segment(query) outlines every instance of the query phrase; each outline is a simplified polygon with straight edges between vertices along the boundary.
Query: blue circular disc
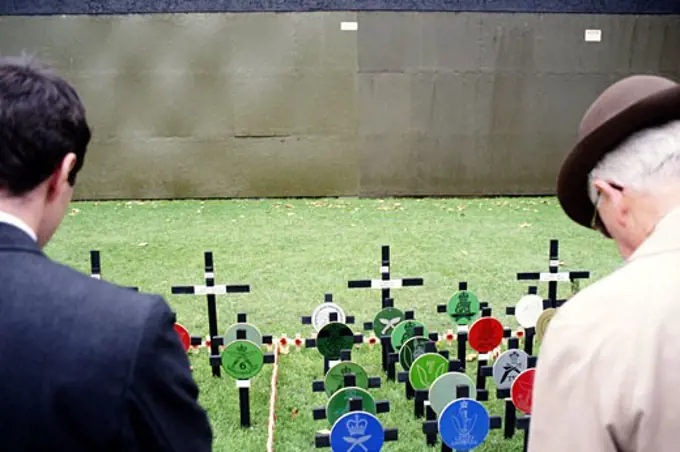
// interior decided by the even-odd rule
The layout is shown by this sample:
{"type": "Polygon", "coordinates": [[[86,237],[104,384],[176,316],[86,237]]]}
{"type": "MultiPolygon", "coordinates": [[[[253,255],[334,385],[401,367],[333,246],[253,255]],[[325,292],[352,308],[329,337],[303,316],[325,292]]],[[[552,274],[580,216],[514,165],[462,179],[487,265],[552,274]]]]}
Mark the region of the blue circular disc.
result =
{"type": "Polygon", "coordinates": [[[384,431],[381,423],[375,416],[367,412],[361,411],[355,411],[344,414],[332,425],[330,436],[330,444],[332,452],[347,452],[351,451],[362,452],[377,452],[381,450],[384,443],[384,431]]]}
{"type": "Polygon", "coordinates": [[[438,427],[442,441],[453,450],[470,450],[476,448],[484,442],[488,434],[490,427],[490,420],[489,415],[485,407],[479,402],[470,398],[463,398],[452,401],[445,407],[440,416],[438,422],[438,427]]]}

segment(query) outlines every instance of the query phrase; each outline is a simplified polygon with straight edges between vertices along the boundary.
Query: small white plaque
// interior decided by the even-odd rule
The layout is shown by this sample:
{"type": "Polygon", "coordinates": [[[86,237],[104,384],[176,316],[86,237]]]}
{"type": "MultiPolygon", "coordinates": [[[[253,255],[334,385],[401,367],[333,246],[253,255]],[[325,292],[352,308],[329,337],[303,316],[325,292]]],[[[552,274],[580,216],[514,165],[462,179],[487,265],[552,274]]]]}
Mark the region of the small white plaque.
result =
{"type": "Polygon", "coordinates": [[[354,21],[355,22],[341,22],[341,30],[344,31],[357,31],[358,29],[358,22],[354,21]]]}
{"type": "Polygon", "coordinates": [[[380,280],[372,280],[371,285],[372,289],[391,289],[402,288],[403,283],[401,279],[397,280],[386,280],[388,281],[380,280]]]}
{"type": "Polygon", "coordinates": [[[545,282],[557,281],[562,282],[566,282],[570,281],[569,272],[559,272],[557,273],[540,273],[540,281],[545,282]]]}
{"type": "Polygon", "coordinates": [[[390,271],[389,266],[382,266],[380,269],[380,273],[388,273],[390,271]]]}
{"type": "Polygon", "coordinates": [[[226,286],[222,285],[223,286],[215,286],[211,287],[207,286],[195,286],[194,290],[196,295],[222,295],[227,293],[226,286]]]}
{"type": "Polygon", "coordinates": [[[559,267],[560,263],[559,260],[550,260],[549,262],[549,266],[552,267],[559,267]]]}
{"type": "Polygon", "coordinates": [[[249,380],[236,380],[236,384],[237,388],[250,388],[251,384],[251,381],[249,380]]]}
{"type": "Polygon", "coordinates": [[[585,30],[585,41],[588,42],[601,42],[602,36],[602,31],[598,29],[589,29],[585,30]]]}
{"type": "Polygon", "coordinates": [[[459,325],[457,328],[457,332],[460,333],[467,333],[469,332],[469,328],[468,325],[459,325]]]}

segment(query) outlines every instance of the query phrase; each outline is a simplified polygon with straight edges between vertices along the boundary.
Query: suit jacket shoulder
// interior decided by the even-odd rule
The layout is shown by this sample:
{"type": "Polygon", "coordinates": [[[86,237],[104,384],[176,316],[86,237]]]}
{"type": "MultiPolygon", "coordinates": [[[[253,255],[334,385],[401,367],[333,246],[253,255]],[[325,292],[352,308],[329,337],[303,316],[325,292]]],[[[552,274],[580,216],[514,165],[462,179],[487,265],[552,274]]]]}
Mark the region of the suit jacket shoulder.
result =
{"type": "Polygon", "coordinates": [[[0,247],[0,288],[0,331],[4,332],[0,346],[0,396],[3,406],[0,415],[0,449],[4,451],[47,450],[58,444],[68,451],[159,450],[210,450],[212,437],[206,414],[197,403],[198,390],[190,374],[188,359],[173,329],[175,315],[160,296],[142,294],[95,279],[47,259],[44,255],[23,245],[9,249],[0,247]]]}

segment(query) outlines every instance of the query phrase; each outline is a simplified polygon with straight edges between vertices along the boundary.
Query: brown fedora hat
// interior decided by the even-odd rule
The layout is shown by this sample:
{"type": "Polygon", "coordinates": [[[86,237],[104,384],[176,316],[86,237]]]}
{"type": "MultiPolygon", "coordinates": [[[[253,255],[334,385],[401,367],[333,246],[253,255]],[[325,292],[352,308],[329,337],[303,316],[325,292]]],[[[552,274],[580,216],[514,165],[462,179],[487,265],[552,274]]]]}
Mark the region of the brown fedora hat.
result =
{"type": "Polygon", "coordinates": [[[557,196],[564,211],[575,222],[589,228],[594,214],[594,206],[588,195],[588,175],[601,159],[633,134],[644,129],[662,125],[672,120],[680,119],[680,84],[666,78],[650,75],[634,75],[618,81],[605,90],[588,109],[580,124],[577,144],[565,159],[559,172],[557,184],[557,196]]]}

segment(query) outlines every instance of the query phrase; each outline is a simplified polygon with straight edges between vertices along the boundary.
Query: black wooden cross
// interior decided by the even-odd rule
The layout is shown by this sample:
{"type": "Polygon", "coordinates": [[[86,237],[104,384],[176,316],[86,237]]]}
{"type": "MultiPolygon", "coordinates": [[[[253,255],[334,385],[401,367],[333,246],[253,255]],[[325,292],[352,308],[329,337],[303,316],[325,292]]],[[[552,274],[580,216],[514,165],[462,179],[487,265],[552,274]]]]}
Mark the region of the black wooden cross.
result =
{"type": "MultiPolygon", "coordinates": [[[[90,253],[91,278],[100,280],[102,279],[101,268],[101,254],[99,250],[91,250],[90,253]]],[[[127,287],[127,288],[136,292],[139,291],[137,287],[127,287]]]]}
{"type": "MultiPolygon", "coordinates": [[[[304,325],[312,325],[313,321],[312,316],[301,316],[301,323],[304,325]]],[[[324,296],[324,303],[333,303],[333,295],[330,293],[326,293],[324,296]]],[[[349,325],[355,323],[355,317],[353,316],[346,315],[345,323],[349,325]]]]}
{"type": "Polygon", "coordinates": [[[548,298],[544,302],[544,309],[559,307],[568,300],[558,299],[557,290],[558,292],[558,282],[569,282],[573,283],[578,280],[590,278],[590,272],[586,271],[581,271],[559,272],[560,265],[559,254],[559,242],[555,239],[550,240],[549,261],[549,272],[525,272],[517,273],[517,280],[522,281],[535,281],[548,282],[548,298]]]}
{"type": "MultiPolygon", "coordinates": [[[[456,325],[457,331],[456,330],[457,340],[457,357],[461,366],[462,372],[465,372],[466,366],[467,345],[468,333],[470,325],[456,325]]],[[[481,317],[490,317],[492,314],[492,309],[489,305],[489,303],[480,301],[479,304],[480,305],[481,317]]],[[[437,304],[437,313],[447,314],[447,304],[437,304]]],[[[462,292],[468,290],[468,284],[464,281],[460,281],[457,289],[462,292]]]]}
{"type": "Polygon", "coordinates": [[[219,352],[219,348],[223,343],[223,337],[218,335],[218,324],[216,302],[216,295],[221,295],[235,293],[250,293],[250,285],[215,285],[213,255],[211,251],[204,252],[204,269],[205,285],[177,286],[172,286],[172,294],[177,294],[206,295],[208,312],[209,330],[211,349],[211,354],[209,358],[213,376],[221,376],[220,368],[221,360],[219,352]]]}
{"type": "MultiPolygon", "coordinates": [[[[240,423],[242,428],[247,428],[251,426],[250,405],[250,396],[249,392],[251,385],[251,380],[236,380],[237,386],[239,393],[240,423]]],[[[274,353],[264,353],[264,364],[275,364],[275,357],[274,353]]],[[[247,340],[247,333],[245,329],[236,329],[236,340],[247,340]]],[[[237,313],[237,324],[243,324],[247,322],[247,315],[244,313],[237,313]]],[[[264,344],[272,344],[273,339],[271,335],[263,335],[262,340],[264,344]]],[[[221,356],[219,360],[221,365],[221,356]]]]}
{"type": "MultiPolygon", "coordinates": [[[[315,448],[323,448],[330,447],[330,433],[317,433],[315,436],[315,448]]],[[[387,428],[383,430],[384,432],[384,442],[398,441],[398,428],[387,428]]],[[[363,400],[360,398],[351,398],[349,401],[349,412],[363,411],[363,400]]],[[[376,402],[376,410],[378,413],[385,412],[385,407],[387,407],[387,411],[389,411],[389,405],[387,401],[382,402],[376,402]]],[[[345,378],[345,384],[348,385],[354,384],[352,382],[353,375],[347,375],[345,378]]],[[[325,418],[325,409],[321,409],[324,410],[322,419],[325,418]]]]}
{"type": "MultiPolygon", "coordinates": [[[[427,403],[426,421],[423,424],[422,430],[426,437],[426,442],[428,446],[433,446],[437,443],[438,429],[437,413],[436,413],[429,403],[427,403]]],[[[455,387],[456,395],[456,399],[465,398],[470,398],[469,389],[468,385],[459,385],[455,387]]],[[[489,420],[490,424],[489,429],[500,429],[502,426],[502,420],[500,416],[490,416],[489,420]]],[[[441,452],[452,452],[451,448],[442,442],[441,447],[441,452]]]]}
{"type": "Polygon", "coordinates": [[[348,288],[352,289],[357,288],[363,288],[380,289],[382,294],[381,298],[382,302],[382,308],[387,307],[386,300],[391,299],[390,290],[405,287],[423,286],[424,282],[423,278],[413,278],[391,279],[390,272],[390,251],[389,246],[382,246],[382,264],[380,268],[381,279],[377,280],[354,280],[348,282],[348,288]]]}

